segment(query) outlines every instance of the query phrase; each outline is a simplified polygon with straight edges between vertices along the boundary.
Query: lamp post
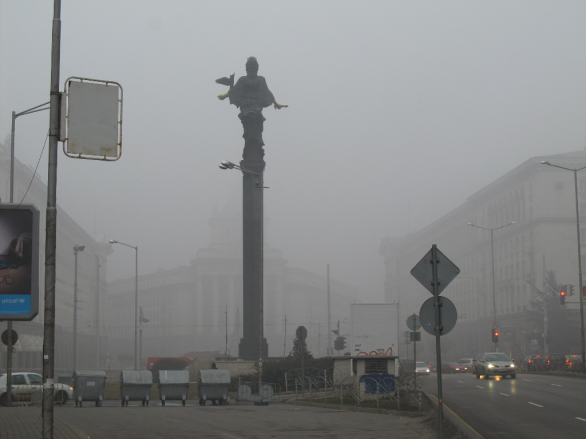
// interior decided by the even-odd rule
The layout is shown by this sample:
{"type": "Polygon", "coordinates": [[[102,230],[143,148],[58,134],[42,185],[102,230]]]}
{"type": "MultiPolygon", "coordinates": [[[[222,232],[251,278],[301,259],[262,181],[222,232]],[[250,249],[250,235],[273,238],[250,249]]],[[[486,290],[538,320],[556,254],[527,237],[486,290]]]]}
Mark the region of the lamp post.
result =
{"type": "Polygon", "coordinates": [[[78,283],[77,278],[78,256],[78,252],[83,251],[86,246],[80,246],[76,245],[73,247],[75,259],[74,278],[74,296],[73,300],[74,302],[73,325],[73,360],[72,367],[73,373],[77,368],[77,305],[78,301],[77,296],[78,283]]]}
{"type": "Polygon", "coordinates": [[[134,330],[134,369],[138,371],[138,359],[137,355],[138,345],[138,247],[130,245],[111,239],[108,241],[112,244],[119,244],[135,249],[135,304],[134,315],[135,319],[134,330]]]}
{"type": "Polygon", "coordinates": [[[99,331],[100,317],[100,303],[99,299],[100,287],[100,266],[99,259],[98,255],[95,255],[96,259],[97,266],[96,285],[96,299],[95,326],[96,348],[96,370],[100,370],[100,335],[99,331]]]}
{"type": "Polygon", "coordinates": [[[142,355],[143,357],[142,350],[142,334],[143,328],[142,324],[145,323],[149,322],[149,319],[145,318],[144,316],[142,307],[140,307],[139,326],[139,336],[140,340],[139,349],[139,358],[142,365],[142,355]]]}
{"type": "Polygon", "coordinates": [[[260,236],[260,245],[258,273],[259,277],[257,280],[258,289],[257,293],[259,310],[259,354],[259,393],[262,382],[262,366],[264,333],[263,326],[263,303],[264,299],[263,294],[263,280],[264,275],[263,271],[264,259],[264,216],[263,197],[264,189],[263,174],[251,170],[235,164],[231,162],[224,160],[219,167],[223,170],[230,169],[237,169],[245,173],[253,174],[258,177],[255,182],[255,188],[261,189],[260,198],[260,227],[261,231],[260,236]]]}
{"type": "MultiPolygon", "coordinates": [[[[10,190],[9,199],[10,203],[14,203],[14,167],[15,155],[14,151],[15,149],[14,144],[15,136],[16,118],[20,116],[50,109],[48,108],[50,107],[42,108],[50,103],[48,102],[19,113],[12,111],[11,136],[11,151],[10,174],[10,190]]],[[[7,377],[6,381],[7,403],[8,407],[12,405],[12,353],[13,346],[12,333],[12,320],[7,320],[7,350],[6,363],[7,377]]]]}
{"type": "MultiPolygon", "coordinates": [[[[491,253],[492,275],[492,281],[493,303],[493,324],[496,323],[496,302],[495,279],[494,256],[494,241],[493,237],[494,231],[498,230],[516,223],[513,221],[509,223],[499,227],[493,228],[487,228],[476,225],[472,223],[468,223],[468,225],[474,227],[488,231],[490,231],[491,241],[491,253]]],[[[495,352],[498,351],[498,347],[496,343],[494,345],[495,352]]]]}
{"type": "Polygon", "coordinates": [[[586,375],[586,347],[585,334],[584,311],[584,298],[582,276],[581,245],[579,208],[578,195],[577,172],[586,168],[586,166],[574,169],[552,164],[548,161],[542,161],[541,164],[550,166],[573,172],[574,174],[575,197],[576,219],[577,240],[578,254],[579,282],[580,311],[581,325],[581,342],[582,358],[581,365],[582,373],[586,375]]]}

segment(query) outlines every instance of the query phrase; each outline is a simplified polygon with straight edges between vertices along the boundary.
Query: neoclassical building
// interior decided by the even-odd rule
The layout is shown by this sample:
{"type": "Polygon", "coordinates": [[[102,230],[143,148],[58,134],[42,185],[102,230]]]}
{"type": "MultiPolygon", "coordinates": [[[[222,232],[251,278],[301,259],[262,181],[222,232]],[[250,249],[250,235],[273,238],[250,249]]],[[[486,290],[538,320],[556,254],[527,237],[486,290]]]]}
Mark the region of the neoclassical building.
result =
{"type": "MultiPolygon", "coordinates": [[[[215,209],[210,218],[210,244],[199,250],[189,266],[181,266],[171,270],[161,270],[138,278],[139,305],[149,322],[143,324],[143,362],[150,356],[180,356],[190,351],[225,351],[227,337],[229,354],[237,357],[239,340],[242,336],[242,221],[238,211],[229,204],[222,209],[215,209]]],[[[279,357],[291,350],[296,327],[303,325],[308,329],[307,347],[316,355],[325,355],[327,342],[327,282],[325,265],[321,275],[298,268],[289,267],[281,252],[265,241],[264,260],[264,333],[269,345],[269,357],[279,357]]],[[[134,342],[134,321],[129,320],[134,308],[134,277],[111,282],[109,291],[110,343],[112,361],[125,352],[130,352],[134,342]]],[[[358,295],[358,291],[352,286],[331,279],[330,286],[331,296],[332,330],[339,319],[344,321],[349,315],[349,305],[358,295]]]]}
{"type": "MultiPolygon", "coordinates": [[[[441,338],[449,361],[492,349],[491,334],[493,315],[491,232],[471,226],[467,223],[488,229],[502,228],[493,232],[496,317],[501,329],[508,328],[507,350],[515,357],[543,352],[549,347],[550,352],[579,353],[580,340],[578,295],[569,298],[563,310],[568,321],[565,333],[548,328],[546,338],[539,292],[545,290],[547,272],[554,272],[559,284],[573,284],[578,293],[578,259],[574,173],[540,163],[544,161],[572,169],[586,166],[586,151],[578,152],[531,158],[469,197],[465,203],[421,230],[402,237],[387,237],[381,242],[380,253],[384,259],[386,276],[384,288],[386,301],[400,303],[402,323],[411,313],[418,313],[423,302],[432,296],[410,275],[410,271],[434,244],[461,269],[461,273],[442,294],[453,301],[458,311],[458,322],[453,332],[441,338]],[[538,350],[530,349],[531,340],[537,340],[538,350]]],[[[578,174],[579,215],[586,219],[586,170],[578,174]]],[[[423,334],[422,357],[432,360],[435,350],[431,336],[423,334]]],[[[586,255],[586,229],[581,221],[582,254],[586,255]]],[[[558,300],[550,305],[550,312],[561,310],[558,300]]],[[[586,270],[586,256],[582,256],[582,268],[586,270]]]]}

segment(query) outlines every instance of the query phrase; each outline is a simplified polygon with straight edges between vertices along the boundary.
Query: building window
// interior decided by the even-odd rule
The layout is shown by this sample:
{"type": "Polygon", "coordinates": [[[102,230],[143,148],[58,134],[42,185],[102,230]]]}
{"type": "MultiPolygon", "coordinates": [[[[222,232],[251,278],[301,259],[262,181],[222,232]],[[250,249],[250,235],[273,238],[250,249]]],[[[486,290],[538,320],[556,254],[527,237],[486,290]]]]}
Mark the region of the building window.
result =
{"type": "Polygon", "coordinates": [[[365,360],[365,374],[372,374],[387,373],[388,370],[387,365],[387,361],[389,361],[385,359],[383,360],[365,360]]]}

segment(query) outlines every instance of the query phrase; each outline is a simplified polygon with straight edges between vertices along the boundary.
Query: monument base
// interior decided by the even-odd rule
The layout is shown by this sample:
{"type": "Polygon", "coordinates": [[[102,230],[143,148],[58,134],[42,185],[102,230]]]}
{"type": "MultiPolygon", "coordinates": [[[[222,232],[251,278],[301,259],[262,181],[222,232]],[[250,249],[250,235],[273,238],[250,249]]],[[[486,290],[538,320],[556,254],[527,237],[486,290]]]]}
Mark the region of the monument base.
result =
{"type": "MultiPolygon", "coordinates": [[[[239,352],[238,357],[245,360],[259,360],[259,340],[246,340],[242,338],[239,344],[239,352]]],[[[268,344],[266,338],[264,338],[262,347],[263,351],[262,359],[268,358],[268,344]]]]}

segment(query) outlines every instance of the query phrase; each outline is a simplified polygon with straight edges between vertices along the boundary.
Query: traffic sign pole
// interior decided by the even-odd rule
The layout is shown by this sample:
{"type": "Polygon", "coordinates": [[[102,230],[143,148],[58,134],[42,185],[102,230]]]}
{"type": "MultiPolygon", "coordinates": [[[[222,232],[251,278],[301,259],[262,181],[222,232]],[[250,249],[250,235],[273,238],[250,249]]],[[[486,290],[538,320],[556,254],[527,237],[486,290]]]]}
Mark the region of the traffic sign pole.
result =
{"type": "Polygon", "coordinates": [[[442,384],[441,361],[441,345],[440,341],[441,333],[441,324],[440,303],[438,289],[438,270],[437,247],[434,243],[431,250],[432,254],[431,260],[432,264],[432,280],[434,300],[435,310],[435,325],[436,347],[437,375],[438,397],[439,427],[439,438],[443,439],[443,405],[442,384]]]}

